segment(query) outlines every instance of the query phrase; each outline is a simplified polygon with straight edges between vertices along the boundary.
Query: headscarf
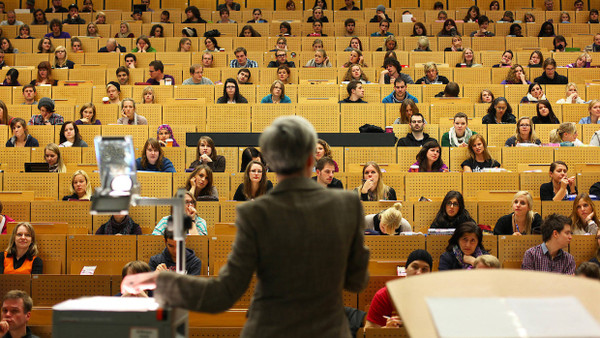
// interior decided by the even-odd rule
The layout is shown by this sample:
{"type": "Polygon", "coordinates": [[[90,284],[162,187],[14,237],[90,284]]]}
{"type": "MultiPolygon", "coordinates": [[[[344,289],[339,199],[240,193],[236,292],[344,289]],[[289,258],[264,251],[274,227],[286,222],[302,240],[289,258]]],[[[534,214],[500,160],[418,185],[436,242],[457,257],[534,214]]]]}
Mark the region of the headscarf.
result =
{"type": "Polygon", "coordinates": [[[161,129],[167,129],[170,134],[170,138],[173,139],[173,147],[178,147],[180,146],[175,139],[173,133],[172,128],[167,124],[163,124],[159,126],[157,130],[157,139],[158,137],[158,133],[159,133],[161,129]]]}

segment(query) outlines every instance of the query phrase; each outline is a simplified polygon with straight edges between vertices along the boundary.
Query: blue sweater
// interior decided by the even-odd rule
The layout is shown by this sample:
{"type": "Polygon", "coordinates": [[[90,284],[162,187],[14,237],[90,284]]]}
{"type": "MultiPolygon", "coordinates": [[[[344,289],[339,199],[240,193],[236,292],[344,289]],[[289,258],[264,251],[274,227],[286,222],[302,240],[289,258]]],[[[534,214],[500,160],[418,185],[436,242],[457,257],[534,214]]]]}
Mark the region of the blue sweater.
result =
{"type": "MultiPolygon", "coordinates": [[[[261,100],[261,103],[273,103],[272,96],[272,94],[270,94],[266,96],[261,100]]],[[[287,96],[285,95],[280,99],[280,103],[291,103],[291,99],[287,96]]]]}
{"type": "MultiPolygon", "coordinates": [[[[396,101],[394,96],[395,92],[393,90],[392,93],[385,97],[382,101],[382,103],[402,103],[400,102],[396,101]]],[[[405,100],[408,99],[410,99],[417,103],[419,102],[417,98],[409,93],[407,91],[406,94],[405,100]]]]}
{"type": "Polygon", "coordinates": [[[136,159],[136,166],[138,171],[151,171],[170,172],[175,173],[176,171],[171,161],[167,158],[163,157],[162,170],[159,170],[155,165],[151,165],[149,164],[147,168],[142,168],[141,161],[141,157],[136,159]]]}

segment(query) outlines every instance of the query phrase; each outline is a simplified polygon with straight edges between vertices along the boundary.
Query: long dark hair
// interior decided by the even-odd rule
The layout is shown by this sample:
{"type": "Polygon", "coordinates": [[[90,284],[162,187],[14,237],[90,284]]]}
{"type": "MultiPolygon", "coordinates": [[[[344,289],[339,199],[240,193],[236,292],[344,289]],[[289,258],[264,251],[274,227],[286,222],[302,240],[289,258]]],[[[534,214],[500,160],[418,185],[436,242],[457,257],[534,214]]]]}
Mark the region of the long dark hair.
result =
{"type": "Polygon", "coordinates": [[[163,161],[164,155],[164,153],[158,141],[154,138],[149,138],[145,143],[142,151],[141,158],[141,162],[142,168],[148,168],[149,164],[147,157],[147,150],[149,146],[158,151],[159,152],[159,156],[155,164],[155,165],[160,171],[162,168],[163,161]]]}
{"type": "Polygon", "coordinates": [[[235,86],[235,91],[233,99],[237,102],[243,97],[240,93],[239,88],[239,86],[236,80],[232,78],[228,78],[225,82],[223,88],[223,94],[222,98],[226,99],[224,100],[229,100],[229,96],[228,96],[226,88],[228,83],[233,83],[235,86]]]}
{"type": "Polygon", "coordinates": [[[258,157],[263,164],[265,164],[265,162],[262,155],[260,151],[254,147],[246,147],[242,153],[241,158],[240,172],[245,172],[246,168],[248,165],[253,159],[258,157]]]}
{"type": "Polygon", "coordinates": [[[427,32],[426,28],[423,23],[419,22],[416,22],[413,27],[413,32],[411,36],[427,36],[427,32]],[[416,28],[419,27],[423,30],[423,34],[422,35],[418,35],[416,32],[416,28]]]}
{"type": "Polygon", "coordinates": [[[71,121],[67,121],[61,126],[59,138],[59,143],[61,144],[67,141],[67,139],[64,134],[65,132],[66,126],[70,124],[73,126],[75,132],[73,145],[76,146],[81,142],[82,138],[77,125],[73,122],[71,121]]]}
{"type": "Polygon", "coordinates": [[[207,41],[205,40],[210,40],[214,45],[215,46],[215,50],[220,50],[221,48],[218,44],[216,38],[214,37],[208,37],[204,40],[207,41]]]}
{"type": "Polygon", "coordinates": [[[422,147],[418,154],[416,155],[416,159],[419,163],[419,172],[427,172],[428,163],[427,155],[428,149],[439,148],[440,150],[440,155],[437,160],[433,163],[431,168],[432,172],[437,172],[441,169],[443,164],[442,157],[442,148],[437,141],[432,140],[425,143],[422,147]]]}
{"type": "Polygon", "coordinates": [[[487,251],[483,246],[482,242],[483,236],[482,230],[475,223],[471,222],[466,222],[459,225],[455,230],[453,234],[449,240],[448,246],[446,248],[446,252],[452,252],[454,246],[459,246],[459,241],[462,236],[466,234],[474,233],[477,237],[478,241],[477,247],[478,247],[483,251],[487,251]]]}
{"type": "Polygon", "coordinates": [[[551,104],[548,100],[540,100],[536,105],[537,117],[540,119],[548,119],[550,120],[552,124],[560,124],[559,120],[553,111],[551,104]],[[540,103],[541,104],[545,105],[548,109],[550,114],[546,117],[541,116],[539,109],[539,108],[540,103]]]}
{"type": "Polygon", "coordinates": [[[19,74],[18,70],[14,68],[10,68],[6,74],[8,76],[9,74],[11,78],[11,82],[6,84],[9,86],[19,86],[18,80],[19,74]]]}
{"type": "Polygon", "coordinates": [[[244,184],[243,193],[247,200],[250,200],[257,197],[264,195],[267,191],[267,177],[266,168],[264,164],[260,161],[252,160],[247,166],[244,172],[244,177],[243,182],[244,184]],[[251,167],[255,164],[261,165],[262,173],[261,179],[259,182],[259,186],[255,194],[256,195],[252,195],[252,183],[250,177],[250,173],[251,167]]]}
{"type": "Polygon", "coordinates": [[[191,184],[190,180],[198,174],[201,170],[205,170],[206,174],[207,185],[201,191],[195,190],[195,194],[194,198],[198,198],[200,196],[210,195],[213,187],[213,172],[206,164],[201,164],[195,168],[193,172],[191,172],[186,181],[186,185],[185,187],[187,191],[191,191],[191,184]]]}
{"type": "Polygon", "coordinates": [[[454,190],[450,190],[446,195],[443,200],[439,210],[434,219],[433,224],[437,224],[438,226],[441,224],[452,224],[458,220],[464,220],[460,223],[466,222],[472,219],[470,213],[466,210],[463,196],[460,192],[454,190]],[[446,213],[446,206],[449,201],[453,199],[455,197],[459,204],[459,209],[455,217],[451,217],[446,213]]]}
{"type": "Polygon", "coordinates": [[[507,108],[503,116],[510,114],[512,114],[512,108],[506,99],[507,98],[501,97],[499,97],[494,99],[487,111],[487,113],[495,118],[496,113],[496,109],[495,107],[498,103],[502,102],[506,102],[507,108]]]}

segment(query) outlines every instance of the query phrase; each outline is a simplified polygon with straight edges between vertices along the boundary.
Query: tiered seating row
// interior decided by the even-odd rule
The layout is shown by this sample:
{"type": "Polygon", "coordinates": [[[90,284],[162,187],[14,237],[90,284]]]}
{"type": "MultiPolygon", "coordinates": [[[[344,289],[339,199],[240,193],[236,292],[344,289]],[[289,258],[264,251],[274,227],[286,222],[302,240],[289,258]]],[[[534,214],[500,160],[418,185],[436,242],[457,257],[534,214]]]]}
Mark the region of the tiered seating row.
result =
{"type": "MultiPolygon", "coordinates": [[[[83,266],[96,266],[95,275],[111,275],[120,274],[123,266],[128,262],[136,259],[148,262],[151,256],[163,252],[165,245],[163,236],[102,236],[80,235],[45,235],[39,234],[37,240],[41,251],[40,256],[44,261],[44,274],[60,274],[75,275],[79,274],[83,266]]],[[[439,257],[444,252],[450,235],[431,236],[366,236],[364,245],[369,247],[371,263],[369,267],[371,274],[392,276],[397,274],[396,265],[403,266],[406,259],[411,252],[417,249],[427,249],[434,258],[434,269],[437,270],[439,257]]],[[[231,250],[234,236],[189,236],[186,241],[186,245],[193,250],[202,261],[202,275],[217,275],[220,268],[224,265],[231,250]]],[[[527,249],[541,243],[541,235],[513,236],[501,236],[485,235],[483,245],[492,255],[497,256],[505,268],[519,268],[524,254],[527,249]]],[[[597,244],[594,236],[575,235],[568,249],[578,264],[596,256],[597,244]]],[[[9,235],[1,235],[0,244],[7,245],[9,235]]],[[[37,305],[50,305],[46,303],[37,305]]]]}
{"type": "MultiPolygon", "coordinates": [[[[93,234],[100,226],[108,221],[109,216],[91,216],[89,212],[90,202],[40,201],[26,202],[4,201],[3,213],[18,221],[45,222],[53,222],[52,225],[40,225],[38,232],[43,233],[93,234]]],[[[463,182],[463,190],[460,186],[448,188],[462,191],[466,196],[466,208],[478,223],[488,225],[493,228],[500,217],[511,212],[511,200],[498,201],[494,200],[477,201],[477,182],[469,178],[463,182]]],[[[403,203],[402,214],[412,226],[415,232],[425,232],[433,221],[440,207],[442,197],[428,195],[423,191],[420,196],[418,190],[412,198],[407,198],[403,203]],[[433,198],[434,202],[419,202],[415,200],[421,196],[433,198]]],[[[220,223],[233,223],[236,217],[235,208],[241,202],[227,201],[220,202],[198,202],[198,213],[207,223],[209,235],[230,235],[235,233],[235,229],[220,223]]],[[[140,225],[144,234],[151,234],[155,226],[162,217],[170,215],[170,210],[166,207],[132,207],[130,213],[133,220],[140,225]]],[[[489,195],[510,195],[520,189],[525,190],[528,186],[533,195],[538,196],[539,185],[533,187],[534,179],[544,182],[538,177],[524,177],[522,182],[512,182],[505,180],[497,184],[492,184],[493,175],[488,175],[483,185],[487,189],[492,191],[489,195]]],[[[549,201],[542,202],[536,199],[533,210],[539,213],[544,217],[553,213],[559,213],[567,216],[571,214],[573,203],[568,201],[555,202],[549,201]]],[[[395,202],[364,202],[365,214],[377,213],[391,206],[395,202]]],[[[357,176],[354,180],[359,181],[357,176]]]]}

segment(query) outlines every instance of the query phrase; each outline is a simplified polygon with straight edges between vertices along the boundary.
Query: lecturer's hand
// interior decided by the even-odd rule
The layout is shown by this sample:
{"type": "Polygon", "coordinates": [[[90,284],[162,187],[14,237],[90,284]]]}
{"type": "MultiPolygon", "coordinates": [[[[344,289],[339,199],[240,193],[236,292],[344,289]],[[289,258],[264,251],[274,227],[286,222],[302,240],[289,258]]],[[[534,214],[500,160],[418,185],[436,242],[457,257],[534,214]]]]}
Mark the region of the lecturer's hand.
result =
{"type": "Polygon", "coordinates": [[[121,294],[137,295],[143,293],[145,293],[144,290],[154,290],[156,287],[156,281],[158,276],[160,272],[155,270],[154,272],[140,273],[139,274],[127,275],[123,280],[121,284],[121,294]]]}

